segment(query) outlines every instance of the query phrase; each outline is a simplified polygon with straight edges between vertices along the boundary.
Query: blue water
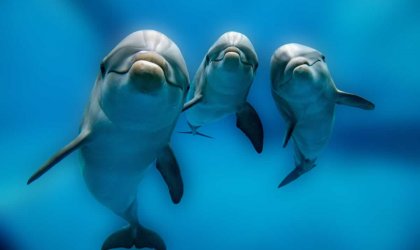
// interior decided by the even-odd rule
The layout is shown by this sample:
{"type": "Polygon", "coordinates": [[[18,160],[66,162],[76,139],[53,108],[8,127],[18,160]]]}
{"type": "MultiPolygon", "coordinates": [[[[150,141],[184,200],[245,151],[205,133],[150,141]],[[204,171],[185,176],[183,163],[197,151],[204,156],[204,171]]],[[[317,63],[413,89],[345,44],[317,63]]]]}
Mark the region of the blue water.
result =
{"type": "MultiPolygon", "coordinates": [[[[0,160],[0,241],[10,245],[0,249],[47,250],[99,249],[104,239],[125,222],[96,201],[88,191],[82,179],[78,154],[73,154],[33,185],[26,187],[26,180],[45,160],[77,134],[79,123],[101,60],[124,36],[138,29],[156,29],[166,34],[177,43],[183,54],[192,77],[206,51],[223,32],[234,30],[246,34],[253,43],[259,56],[260,64],[249,98],[262,119],[265,131],[265,148],[261,155],[256,154],[248,141],[235,127],[234,117],[230,117],[204,127],[202,131],[213,136],[214,140],[177,134],[172,135],[173,147],[181,167],[185,185],[185,194],[180,205],[173,205],[162,180],[155,168],[150,168],[139,188],[139,216],[144,224],[158,232],[164,238],[169,250],[202,250],[243,249],[247,250],[310,249],[349,249],[411,250],[420,249],[420,77],[419,71],[420,43],[420,4],[416,0],[328,1],[221,1],[113,1],[2,0],[0,4],[0,160]],[[317,167],[293,183],[281,189],[275,187],[293,167],[292,147],[281,149],[284,125],[271,97],[269,85],[269,59],[278,46],[289,42],[299,42],[318,49],[326,55],[329,67],[339,88],[361,95],[376,103],[376,110],[370,112],[342,106],[337,108],[335,128],[329,144],[319,157],[317,167]]],[[[180,117],[176,130],[186,130],[185,116],[180,117]]]]}

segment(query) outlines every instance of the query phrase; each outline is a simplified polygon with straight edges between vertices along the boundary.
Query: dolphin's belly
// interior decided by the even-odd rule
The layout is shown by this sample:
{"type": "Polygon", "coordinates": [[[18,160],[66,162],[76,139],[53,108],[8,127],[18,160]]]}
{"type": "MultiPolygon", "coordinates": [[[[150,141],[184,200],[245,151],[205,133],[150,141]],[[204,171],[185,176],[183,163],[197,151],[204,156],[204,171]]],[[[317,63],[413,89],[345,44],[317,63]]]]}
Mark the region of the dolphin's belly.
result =
{"type": "Polygon", "coordinates": [[[197,104],[187,111],[187,118],[190,124],[197,126],[201,126],[206,124],[220,119],[226,116],[237,112],[240,107],[245,103],[246,100],[247,88],[239,89],[235,92],[226,92],[213,86],[216,85],[216,87],[218,83],[209,82],[206,87],[203,96],[203,100],[197,104]]]}
{"type": "Polygon", "coordinates": [[[195,126],[201,126],[212,122],[220,119],[224,117],[237,111],[237,107],[226,105],[219,105],[216,103],[209,104],[202,102],[204,103],[199,103],[187,111],[187,119],[189,123],[195,126]]]}
{"type": "Polygon", "coordinates": [[[83,173],[88,188],[98,201],[111,209],[118,214],[123,213],[136,197],[137,191],[137,187],[146,169],[156,158],[157,154],[169,141],[169,136],[162,135],[150,135],[143,133],[135,133],[131,131],[109,131],[95,136],[93,140],[81,148],[82,158],[84,162],[83,173]]]}
{"type": "Polygon", "coordinates": [[[296,126],[293,132],[293,138],[294,142],[300,151],[305,157],[307,159],[313,160],[317,157],[319,153],[327,143],[331,133],[334,119],[334,112],[335,104],[324,98],[320,98],[317,102],[308,104],[292,106],[297,118],[296,126]]]}

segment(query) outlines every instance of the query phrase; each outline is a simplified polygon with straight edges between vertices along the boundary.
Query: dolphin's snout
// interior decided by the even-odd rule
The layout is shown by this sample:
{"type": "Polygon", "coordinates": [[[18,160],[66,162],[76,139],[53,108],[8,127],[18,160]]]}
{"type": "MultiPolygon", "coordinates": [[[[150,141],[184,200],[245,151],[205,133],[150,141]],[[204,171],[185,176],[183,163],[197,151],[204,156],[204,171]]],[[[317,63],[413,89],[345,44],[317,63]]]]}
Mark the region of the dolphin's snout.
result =
{"type": "Polygon", "coordinates": [[[235,52],[226,52],[224,58],[223,63],[224,67],[228,70],[233,70],[237,69],[240,65],[241,60],[239,54],[235,52]]]}
{"type": "Polygon", "coordinates": [[[217,57],[210,60],[217,62],[224,61],[222,60],[226,59],[226,56],[232,56],[237,55],[239,59],[241,56],[241,49],[240,51],[237,47],[231,46],[219,52],[218,53],[217,57]]]}
{"type": "Polygon", "coordinates": [[[132,61],[132,65],[129,74],[131,81],[132,86],[137,90],[146,93],[155,91],[159,89],[164,85],[165,79],[165,74],[164,70],[166,67],[166,60],[159,54],[155,52],[151,51],[141,51],[134,55],[132,61]]]}
{"type": "Polygon", "coordinates": [[[225,61],[228,60],[234,60],[238,62],[242,59],[241,58],[240,52],[232,51],[226,51],[224,57],[225,61]]]}
{"type": "Polygon", "coordinates": [[[302,57],[296,57],[290,60],[286,65],[283,75],[284,78],[282,82],[286,82],[292,78],[293,76],[298,77],[307,76],[305,75],[310,74],[310,67],[311,67],[322,60],[321,59],[316,57],[306,57],[300,56],[302,57]]]}
{"type": "Polygon", "coordinates": [[[227,53],[235,53],[239,55],[241,53],[240,49],[239,49],[236,47],[230,46],[232,47],[228,47],[224,52],[226,56],[227,53]]]}
{"type": "Polygon", "coordinates": [[[222,65],[228,70],[236,70],[240,65],[243,60],[242,57],[244,57],[243,54],[239,48],[232,46],[230,46],[219,53],[219,56],[214,60],[212,61],[218,62],[222,62],[222,65]]]}
{"type": "Polygon", "coordinates": [[[139,60],[134,62],[129,73],[130,82],[135,89],[142,92],[152,92],[162,88],[165,82],[165,76],[164,72],[162,68],[156,64],[149,61],[143,60],[139,60]]]}
{"type": "Polygon", "coordinates": [[[311,58],[303,57],[296,57],[289,61],[289,62],[286,67],[286,71],[289,70],[293,70],[298,67],[303,65],[312,66],[316,63],[321,61],[321,59],[315,57],[311,58]]]}
{"type": "Polygon", "coordinates": [[[143,60],[146,61],[153,63],[157,65],[163,69],[166,67],[166,60],[159,54],[155,52],[151,51],[141,51],[134,55],[134,56],[132,60],[133,62],[133,64],[137,61],[143,60]]]}

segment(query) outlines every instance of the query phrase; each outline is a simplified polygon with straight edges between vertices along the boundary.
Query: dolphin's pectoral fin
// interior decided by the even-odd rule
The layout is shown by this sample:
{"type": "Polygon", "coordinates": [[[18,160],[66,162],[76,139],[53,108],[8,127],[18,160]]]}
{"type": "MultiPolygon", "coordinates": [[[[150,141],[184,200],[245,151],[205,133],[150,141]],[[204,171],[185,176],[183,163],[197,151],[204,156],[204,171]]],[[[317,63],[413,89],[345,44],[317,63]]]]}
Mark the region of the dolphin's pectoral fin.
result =
{"type": "Polygon", "coordinates": [[[277,95],[274,95],[275,100],[279,105],[279,110],[283,117],[285,118],[287,125],[286,131],[283,142],[283,149],[287,146],[290,139],[296,126],[296,120],[292,110],[287,102],[275,93],[277,95]]]}
{"type": "Polygon", "coordinates": [[[210,136],[200,132],[197,131],[193,134],[196,135],[197,135],[211,139],[214,139],[214,137],[210,136]]]}
{"type": "Polygon", "coordinates": [[[336,103],[338,104],[342,104],[367,110],[371,110],[375,108],[375,105],[371,102],[357,95],[348,93],[342,91],[338,91],[338,93],[336,103]]]}
{"type": "Polygon", "coordinates": [[[203,99],[203,95],[201,94],[196,94],[191,100],[184,104],[182,111],[183,112],[194,106],[194,105],[198,103],[203,99]]]}
{"type": "Polygon", "coordinates": [[[213,139],[214,139],[214,137],[207,135],[197,131],[196,132],[190,131],[180,131],[177,133],[188,134],[197,135],[208,138],[213,139]]]}
{"type": "Polygon", "coordinates": [[[189,123],[188,122],[189,128],[190,126],[191,131],[178,131],[178,133],[186,134],[197,135],[208,138],[213,139],[213,137],[202,133],[200,132],[198,132],[198,128],[202,127],[200,126],[195,126],[189,123]]]}
{"type": "Polygon", "coordinates": [[[261,153],[263,149],[263,129],[261,121],[257,113],[253,107],[247,102],[246,102],[240,110],[236,114],[237,119],[236,126],[249,138],[255,149],[259,153],[261,153]]]}
{"type": "Polygon", "coordinates": [[[165,250],[166,246],[160,236],[156,233],[139,225],[134,226],[128,226],[114,233],[107,238],[103,244],[101,250],[106,250],[118,248],[126,248],[128,249],[134,246],[138,249],[149,248],[159,250],[165,250]]]}
{"type": "Polygon", "coordinates": [[[40,177],[44,174],[55,165],[75,150],[77,149],[86,142],[90,134],[88,131],[82,131],[77,137],[57,153],[51,158],[32,175],[29,179],[27,183],[28,185],[40,177]]]}
{"type": "Polygon", "coordinates": [[[183,193],[183,183],[180,170],[177,161],[173,152],[168,144],[159,154],[157,159],[156,166],[162,176],[168,187],[172,200],[175,204],[179,203],[182,197],[183,193]]]}
{"type": "Polygon", "coordinates": [[[284,149],[286,147],[291,137],[296,126],[296,123],[294,122],[293,122],[289,123],[284,139],[283,146],[284,149]]]}

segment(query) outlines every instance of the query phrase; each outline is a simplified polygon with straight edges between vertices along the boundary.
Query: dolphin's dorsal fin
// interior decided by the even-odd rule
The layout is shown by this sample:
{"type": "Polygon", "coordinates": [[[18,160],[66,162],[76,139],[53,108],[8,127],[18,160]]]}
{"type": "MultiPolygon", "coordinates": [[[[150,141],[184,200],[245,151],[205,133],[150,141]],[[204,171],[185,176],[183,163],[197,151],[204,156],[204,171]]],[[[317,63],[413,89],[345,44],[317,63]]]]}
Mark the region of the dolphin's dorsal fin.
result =
{"type": "Polygon", "coordinates": [[[284,148],[286,147],[291,137],[296,126],[296,123],[294,122],[290,122],[288,125],[286,133],[284,138],[283,147],[284,148]]]}
{"type": "Polygon", "coordinates": [[[191,100],[184,104],[182,111],[183,112],[187,110],[193,106],[198,103],[203,99],[203,95],[201,94],[196,94],[191,100]]]}
{"type": "Polygon", "coordinates": [[[359,108],[367,110],[371,110],[375,108],[375,105],[371,102],[357,95],[348,93],[342,91],[338,91],[337,94],[337,98],[336,103],[359,108]]]}
{"type": "Polygon", "coordinates": [[[183,195],[183,183],[180,170],[177,161],[173,152],[170,146],[166,145],[158,155],[156,163],[156,166],[163,178],[168,187],[172,200],[175,204],[179,203],[183,195]]]}
{"type": "Polygon", "coordinates": [[[247,101],[236,114],[237,120],[236,125],[249,139],[258,153],[261,153],[263,149],[263,129],[261,121],[257,113],[253,107],[252,107],[247,101]]]}
{"type": "Polygon", "coordinates": [[[86,142],[90,134],[90,132],[86,131],[82,131],[77,137],[58,152],[51,158],[32,175],[29,179],[27,183],[28,185],[40,177],[53,167],[55,165],[75,150],[77,149],[86,142]]]}

